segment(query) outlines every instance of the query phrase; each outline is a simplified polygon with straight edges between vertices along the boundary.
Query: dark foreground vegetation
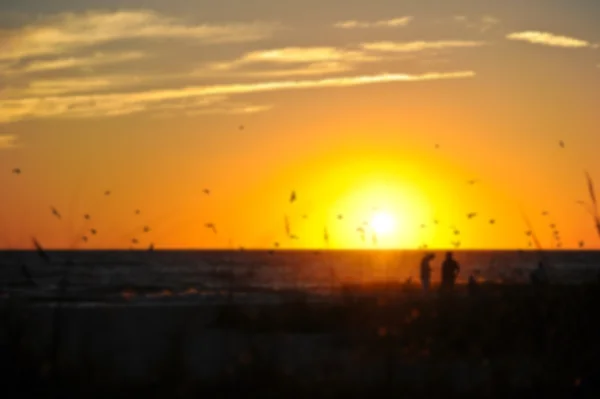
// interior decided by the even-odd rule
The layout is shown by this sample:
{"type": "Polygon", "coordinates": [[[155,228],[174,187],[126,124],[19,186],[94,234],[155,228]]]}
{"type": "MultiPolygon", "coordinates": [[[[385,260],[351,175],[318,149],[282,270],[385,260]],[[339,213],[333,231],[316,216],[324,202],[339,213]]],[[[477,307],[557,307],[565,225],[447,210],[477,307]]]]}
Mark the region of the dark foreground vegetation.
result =
{"type": "MultiPolygon", "coordinates": [[[[106,370],[92,364],[74,366],[60,363],[60,342],[55,338],[46,358],[34,357],[22,337],[21,304],[4,303],[1,321],[7,331],[2,338],[2,397],[89,398],[145,397],[149,398],[240,397],[387,397],[432,398],[443,397],[480,398],[523,397],[600,398],[600,290],[598,284],[542,287],[496,285],[480,286],[474,293],[461,286],[455,294],[423,296],[415,287],[372,287],[370,292],[358,296],[358,289],[349,287],[340,304],[311,304],[301,297],[282,305],[220,306],[213,320],[203,328],[222,331],[224,335],[231,331],[263,338],[262,345],[250,346],[217,378],[202,380],[191,378],[182,365],[183,346],[178,344],[179,335],[171,337],[173,348],[153,377],[144,383],[115,381],[106,370]],[[325,337],[330,356],[320,356],[316,361],[317,367],[299,372],[287,368],[278,362],[278,352],[268,348],[270,340],[283,335],[325,337]]],[[[60,319],[67,314],[56,318],[56,329],[60,329],[60,319]]]]}

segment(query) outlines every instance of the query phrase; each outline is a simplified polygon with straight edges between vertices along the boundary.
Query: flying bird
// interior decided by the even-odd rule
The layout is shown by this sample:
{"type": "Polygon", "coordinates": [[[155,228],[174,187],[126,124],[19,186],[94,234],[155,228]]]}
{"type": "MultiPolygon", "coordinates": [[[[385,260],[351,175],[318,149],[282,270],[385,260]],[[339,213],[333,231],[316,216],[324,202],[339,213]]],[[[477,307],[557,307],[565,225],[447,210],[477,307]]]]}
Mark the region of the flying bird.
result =
{"type": "Polygon", "coordinates": [[[97,234],[97,230],[92,228],[91,230],[90,228],[90,231],[92,235],[96,235],[97,234]]]}
{"type": "Polygon", "coordinates": [[[467,183],[470,185],[473,185],[478,182],[480,181],[477,179],[471,179],[473,180],[469,180],[467,183]]]}
{"type": "Polygon", "coordinates": [[[342,220],[343,218],[343,214],[338,214],[337,216],[338,220],[342,220]]]}
{"type": "Polygon", "coordinates": [[[470,219],[474,218],[477,214],[476,212],[470,212],[472,213],[468,213],[467,216],[470,219]]]}
{"type": "Polygon", "coordinates": [[[210,229],[216,234],[217,234],[217,230],[215,224],[213,223],[206,223],[205,226],[206,228],[210,229]]]}
{"type": "Polygon", "coordinates": [[[491,224],[495,224],[495,219],[490,219],[489,223],[491,224]]]}
{"type": "Polygon", "coordinates": [[[51,211],[53,215],[59,219],[61,219],[61,216],[57,209],[53,207],[51,207],[51,211]]]}
{"type": "Polygon", "coordinates": [[[579,241],[579,248],[583,248],[585,245],[584,241],[579,241]]]}
{"type": "Polygon", "coordinates": [[[549,214],[549,212],[547,211],[543,211],[542,214],[542,216],[548,216],[549,214]]]}
{"type": "Polygon", "coordinates": [[[285,231],[287,236],[290,237],[291,235],[291,229],[288,216],[286,215],[285,214],[284,219],[285,231]]]}
{"type": "Polygon", "coordinates": [[[454,242],[450,243],[456,248],[460,247],[460,241],[456,241],[454,242]]]}
{"type": "Polygon", "coordinates": [[[532,231],[530,230],[529,230],[524,233],[528,236],[531,236],[532,235],[532,231]]]}
{"type": "Polygon", "coordinates": [[[244,130],[245,126],[244,128],[244,125],[240,125],[239,128],[239,130],[244,130]]]}
{"type": "Polygon", "coordinates": [[[85,214],[84,217],[85,220],[90,220],[90,215],[89,214],[85,214]]]}
{"type": "Polygon", "coordinates": [[[143,231],[145,232],[143,233],[148,233],[150,231],[150,227],[148,226],[144,226],[143,231]]]}
{"type": "Polygon", "coordinates": [[[549,227],[553,229],[557,228],[556,227],[556,225],[554,224],[550,224],[550,226],[549,227]]]}
{"type": "Polygon", "coordinates": [[[14,168],[12,171],[13,174],[17,174],[17,175],[21,174],[21,169],[19,168],[14,168]]]}
{"type": "Polygon", "coordinates": [[[279,248],[280,245],[279,242],[274,242],[274,247],[279,248]]]}
{"type": "Polygon", "coordinates": [[[565,148],[565,144],[563,140],[561,140],[559,141],[559,145],[561,148],[565,148]]]}
{"type": "Polygon", "coordinates": [[[440,145],[439,144],[435,144],[435,149],[439,149],[440,147],[440,145]]]}
{"type": "Polygon", "coordinates": [[[293,203],[296,199],[296,192],[294,191],[292,191],[290,195],[290,203],[293,203]]]}
{"type": "Polygon", "coordinates": [[[134,238],[131,240],[132,244],[137,244],[140,242],[136,239],[134,238]]]}
{"type": "Polygon", "coordinates": [[[88,237],[84,235],[83,237],[82,235],[82,241],[87,242],[88,241],[88,237]]]}
{"type": "Polygon", "coordinates": [[[141,211],[138,209],[136,209],[135,212],[136,215],[140,215],[141,211]]]}
{"type": "Polygon", "coordinates": [[[299,237],[293,234],[291,236],[290,234],[290,239],[294,240],[298,240],[299,238],[299,237]]]}
{"type": "Polygon", "coordinates": [[[109,196],[111,193],[112,192],[108,190],[104,192],[105,196],[109,196]]]}
{"type": "Polygon", "coordinates": [[[356,230],[360,235],[361,241],[364,243],[366,239],[365,233],[366,233],[364,228],[361,226],[359,226],[356,230]]]}
{"type": "Polygon", "coordinates": [[[308,217],[308,215],[304,214],[302,216],[303,219],[307,219],[308,217]]]}
{"type": "Polygon", "coordinates": [[[210,195],[210,190],[208,188],[204,188],[206,189],[203,189],[203,193],[207,195],[210,195]]]}

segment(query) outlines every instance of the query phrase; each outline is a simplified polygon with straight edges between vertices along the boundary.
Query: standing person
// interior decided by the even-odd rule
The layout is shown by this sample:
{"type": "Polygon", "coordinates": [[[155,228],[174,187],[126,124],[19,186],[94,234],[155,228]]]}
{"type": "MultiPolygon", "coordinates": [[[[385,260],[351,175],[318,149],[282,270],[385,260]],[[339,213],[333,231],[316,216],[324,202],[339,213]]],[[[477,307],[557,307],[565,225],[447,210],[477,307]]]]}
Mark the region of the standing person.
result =
{"type": "Polygon", "coordinates": [[[421,262],[420,269],[420,274],[422,286],[425,293],[428,293],[430,285],[431,279],[431,275],[432,269],[430,263],[435,257],[434,253],[430,253],[425,255],[421,262]]]}
{"type": "Polygon", "coordinates": [[[453,289],[456,279],[460,270],[460,266],[457,261],[453,257],[452,252],[447,252],[446,257],[442,265],[442,289],[450,291],[453,289]]]}

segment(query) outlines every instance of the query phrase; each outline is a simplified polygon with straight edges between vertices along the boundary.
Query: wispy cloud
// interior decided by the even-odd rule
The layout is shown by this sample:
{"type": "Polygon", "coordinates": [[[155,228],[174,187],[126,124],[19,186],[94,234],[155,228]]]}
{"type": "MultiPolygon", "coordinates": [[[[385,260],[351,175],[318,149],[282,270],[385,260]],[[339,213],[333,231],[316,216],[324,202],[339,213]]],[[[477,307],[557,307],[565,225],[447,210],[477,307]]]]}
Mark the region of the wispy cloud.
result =
{"type": "Polygon", "coordinates": [[[406,26],[413,21],[414,17],[410,16],[401,17],[392,19],[375,21],[367,21],[349,20],[337,22],[334,25],[335,28],[345,29],[384,28],[389,28],[402,27],[406,26]]]}
{"type": "Polygon", "coordinates": [[[497,26],[501,23],[500,19],[489,15],[485,15],[481,17],[477,18],[470,17],[460,15],[452,17],[453,21],[463,25],[470,29],[475,29],[483,33],[497,26]]]}
{"type": "Polygon", "coordinates": [[[106,90],[112,90],[137,85],[148,78],[138,76],[117,75],[113,76],[96,76],[72,78],[32,80],[25,89],[11,89],[7,90],[7,95],[10,96],[15,94],[21,97],[35,97],[52,96],[75,93],[96,92],[106,90]]]}
{"type": "Polygon", "coordinates": [[[112,53],[103,53],[99,52],[89,56],[83,57],[68,57],[46,60],[34,60],[23,65],[14,66],[5,70],[6,73],[21,74],[54,71],[78,68],[84,69],[88,69],[99,66],[120,63],[130,61],[138,60],[144,57],[144,53],[138,51],[134,52],[112,53]]]}
{"type": "Polygon", "coordinates": [[[111,11],[92,11],[80,14],[68,13],[46,18],[27,26],[5,33],[4,51],[0,54],[0,60],[16,60],[32,56],[55,54],[61,54],[72,50],[125,39],[191,39],[204,43],[220,43],[251,42],[269,37],[279,26],[272,24],[256,23],[248,24],[240,23],[219,25],[203,24],[199,25],[187,24],[177,19],[164,16],[149,10],[111,11]]]}
{"type": "Polygon", "coordinates": [[[9,149],[18,147],[17,142],[17,138],[15,135],[1,134],[0,135],[0,150],[5,149],[9,149]]]}
{"type": "Polygon", "coordinates": [[[249,76],[271,76],[269,77],[300,75],[315,75],[335,73],[351,70],[355,64],[380,61],[380,57],[368,54],[359,50],[349,50],[332,47],[288,47],[284,48],[257,51],[246,53],[241,57],[231,61],[212,63],[205,68],[198,70],[197,75],[209,72],[231,72],[253,64],[297,65],[302,67],[283,69],[259,71],[244,71],[243,74],[249,76]]]}
{"type": "Polygon", "coordinates": [[[579,48],[592,47],[591,43],[587,41],[575,38],[552,34],[552,33],[536,31],[525,31],[521,32],[517,32],[506,35],[506,39],[512,40],[523,41],[535,44],[558,47],[571,48],[579,48]]]}
{"type": "Polygon", "coordinates": [[[461,41],[456,40],[452,41],[424,41],[402,42],[385,41],[365,43],[361,44],[362,48],[372,51],[399,53],[408,52],[415,52],[427,50],[438,50],[452,48],[456,48],[477,47],[485,45],[485,42],[477,41],[461,41]]]}
{"type": "Polygon", "coordinates": [[[18,120],[47,117],[95,117],[121,115],[145,111],[159,110],[170,102],[183,101],[200,101],[210,97],[227,98],[233,95],[253,93],[328,87],[335,88],[391,82],[408,82],[447,79],[456,79],[472,77],[476,74],[472,71],[458,71],[456,72],[435,72],[417,75],[398,74],[363,75],[315,80],[297,80],[269,81],[253,83],[187,87],[176,89],[142,91],[138,92],[68,96],[54,96],[0,100],[0,122],[9,122],[18,120]]]}

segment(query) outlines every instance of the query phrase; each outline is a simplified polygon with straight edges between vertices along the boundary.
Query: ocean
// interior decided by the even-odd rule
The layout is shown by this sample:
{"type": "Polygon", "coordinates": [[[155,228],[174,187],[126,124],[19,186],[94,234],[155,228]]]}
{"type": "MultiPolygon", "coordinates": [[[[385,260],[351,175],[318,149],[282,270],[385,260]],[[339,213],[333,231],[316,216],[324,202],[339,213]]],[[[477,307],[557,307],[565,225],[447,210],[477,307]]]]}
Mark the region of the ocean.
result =
{"type": "MultiPolygon", "coordinates": [[[[423,251],[347,251],[343,250],[269,251],[250,250],[228,251],[166,251],[47,251],[48,259],[44,259],[35,251],[0,251],[0,298],[18,297],[40,302],[53,301],[60,294],[62,299],[81,306],[112,302],[119,303],[205,302],[214,303],[233,300],[246,303],[280,302],[287,294],[302,293],[315,300],[331,300],[343,291],[344,287],[379,283],[402,284],[418,284],[419,266],[423,251]]],[[[527,283],[532,269],[542,260],[548,268],[551,281],[558,283],[575,284],[596,279],[600,270],[600,251],[463,251],[453,251],[461,267],[459,283],[473,274],[482,282],[511,283],[527,283]]],[[[437,255],[432,263],[434,276],[433,282],[439,281],[439,269],[445,253],[432,251],[437,255]]]]}

